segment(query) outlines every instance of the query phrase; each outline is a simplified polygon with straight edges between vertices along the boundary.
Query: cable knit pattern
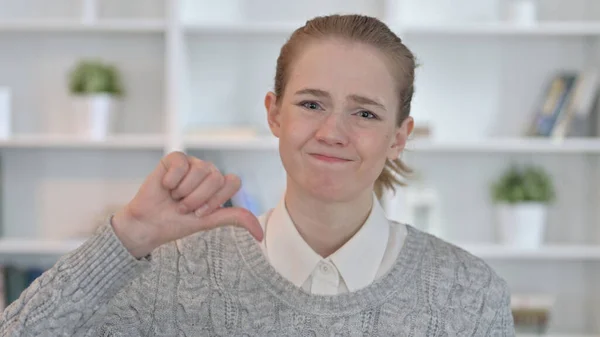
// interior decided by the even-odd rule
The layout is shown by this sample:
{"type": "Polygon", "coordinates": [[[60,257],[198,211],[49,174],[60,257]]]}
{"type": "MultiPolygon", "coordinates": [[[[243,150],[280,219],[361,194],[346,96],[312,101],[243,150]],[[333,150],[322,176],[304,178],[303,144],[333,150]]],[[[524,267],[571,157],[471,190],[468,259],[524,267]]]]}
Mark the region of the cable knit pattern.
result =
{"type": "Polygon", "coordinates": [[[79,249],[67,255],[22,293],[21,297],[7,308],[0,319],[0,336],[112,336],[420,336],[515,336],[508,287],[483,261],[458,248],[409,226],[404,247],[391,270],[369,286],[354,292],[335,295],[313,295],[306,293],[278,274],[265,257],[260,247],[245,230],[233,227],[221,228],[198,234],[160,247],[148,259],[136,260],[124,248],[108,223],[79,249]]]}

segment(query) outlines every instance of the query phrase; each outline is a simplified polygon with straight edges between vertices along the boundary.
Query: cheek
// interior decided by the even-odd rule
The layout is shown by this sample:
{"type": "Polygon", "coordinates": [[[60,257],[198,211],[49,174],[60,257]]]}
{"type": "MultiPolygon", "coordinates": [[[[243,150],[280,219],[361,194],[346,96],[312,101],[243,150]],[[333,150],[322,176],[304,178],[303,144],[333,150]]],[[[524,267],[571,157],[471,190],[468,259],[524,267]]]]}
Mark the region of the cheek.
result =
{"type": "Polygon", "coordinates": [[[375,162],[385,161],[390,144],[391,138],[392,137],[388,132],[381,130],[370,130],[367,132],[361,132],[356,134],[354,138],[356,140],[355,144],[357,150],[363,159],[375,162]]]}
{"type": "Polygon", "coordinates": [[[286,111],[289,113],[282,120],[282,137],[288,146],[297,147],[301,146],[309,140],[314,135],[315,125],[315,121],[308,120],[298,113],[294,111],[286,111]]]}

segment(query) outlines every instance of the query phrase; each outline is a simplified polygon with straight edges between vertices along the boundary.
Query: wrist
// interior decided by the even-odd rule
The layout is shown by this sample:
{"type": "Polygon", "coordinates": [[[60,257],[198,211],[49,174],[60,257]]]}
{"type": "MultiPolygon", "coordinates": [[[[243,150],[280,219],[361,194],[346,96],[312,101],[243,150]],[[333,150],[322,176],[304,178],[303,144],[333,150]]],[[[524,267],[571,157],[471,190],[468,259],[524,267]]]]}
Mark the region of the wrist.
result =
{"type": "Polygon", "coordinates": [[[125,247],[135,258],[139,259],[144,257],[151,253],[154,248],[150,243],[150,241],[145,232],[142,224],[127,212],[126,208],[122,208],[112,216],[110,225],[112,226],[114,232],[118,238],[125,247]]]}

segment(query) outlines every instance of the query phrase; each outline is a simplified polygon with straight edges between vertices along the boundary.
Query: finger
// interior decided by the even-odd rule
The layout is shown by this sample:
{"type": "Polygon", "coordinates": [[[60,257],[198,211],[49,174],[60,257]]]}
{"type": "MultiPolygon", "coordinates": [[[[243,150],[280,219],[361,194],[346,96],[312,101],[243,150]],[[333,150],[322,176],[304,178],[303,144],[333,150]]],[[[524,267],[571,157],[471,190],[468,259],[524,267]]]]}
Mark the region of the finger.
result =
{"type": "Polygon", "coordinates": [[[225,180],[222,174],[218,171],[212,171],[202,182],[199,186],[179,202],[179,208],[180,212],[185,213],[199,208],[205,204],[213,195],[223,187],[225,180]]]}
{"type": "Polygon", "coordinates": [[[212,170],[211,165],[204,162],[199,159],[195,158],[190,159],[191,162],[190,167],[185,176],[177,186],[171,193],[172,199],[178,200],[183,198],[188,195],[197,188],[206,177],[210,174],[212,170]]]}
{"type": "Polygon", "coordinates": [[[229,174],[224,177],[225,181],[223,187],[219,190],[202,206],[196,210],[196,216],[200,217],[204,215],[209,214],[213,211],[217,209],[224,204],[239,190],[241,186],[241,182],[239,177],[233,174],[229,174]]]}
{"type": "Polygon", "coordinates": [[[162,182],[164,187],[170,190],[174,188],[179,184],[186,174],[189,169],[190,165],[188,158],[183,152],[175,151],[161,159],[161,163],[164,168],[166,172],[163,177],[162,182]]]}
{"type": "Polygon", "coordinates": [[[202,227],[210,229],[222,226],[227,226],[229,225],[244,228],[258,241],[262,241],[264,235],[263,230],[256,216],[246,209],[235,207],[230,207],[226,208],[221,208],[206,216],[199,219],[201,221],[202,227]]]}

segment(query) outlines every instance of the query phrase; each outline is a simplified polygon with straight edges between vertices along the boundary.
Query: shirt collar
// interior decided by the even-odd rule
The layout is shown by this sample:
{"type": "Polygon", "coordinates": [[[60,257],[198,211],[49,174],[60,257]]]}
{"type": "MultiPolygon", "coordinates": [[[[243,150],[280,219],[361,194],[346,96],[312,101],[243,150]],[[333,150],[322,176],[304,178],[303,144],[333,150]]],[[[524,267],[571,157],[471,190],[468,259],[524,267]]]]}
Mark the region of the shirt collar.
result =
{"type": "MultiPolygon", "coordinates": [[[[373,206],[369,215],[362,227],[346,244],[333,254],[329,258],[337,268],[349,291],[354,291],[364,287],[374,281],[384,255],[390,233],[389,223],[384,211],[374,193],[373,196],[373,206]]],[[[319,255],[306,243],[297,230],[287,211],[283,196],[272,212],[265,227],[265,247],[268,258],[275,269],[286,278],[299,287],[308,279],[318,264],[323,258],[319,255]]]]}
{"type": "Polygon", "coordinates": [[[283,276],[299,287],[308,279],[316,266],[322,259],[304,240],[297,230],[290,217],[285,204],[285,196],[283,196],[272,212],[266,224],[265,235],[266,254],[273,267],[283,276]]]}

